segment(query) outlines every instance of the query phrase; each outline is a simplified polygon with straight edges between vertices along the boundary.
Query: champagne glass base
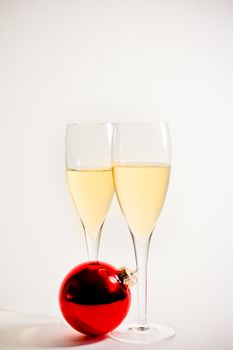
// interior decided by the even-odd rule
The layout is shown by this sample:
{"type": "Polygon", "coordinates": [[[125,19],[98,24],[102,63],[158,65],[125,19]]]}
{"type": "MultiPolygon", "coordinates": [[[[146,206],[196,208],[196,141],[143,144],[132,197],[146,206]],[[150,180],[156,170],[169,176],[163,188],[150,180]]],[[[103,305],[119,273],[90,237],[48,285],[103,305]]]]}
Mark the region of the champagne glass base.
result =
{"type": "Polygon", "coordinates": [[[117,341],[126,343],[137,344],[152,344],[161,342],[170,338],[175,335],[175,330],[169,326],[158,324],[147,324],[144,326],[140,326],[136,324],[132,324],[123,328],[120,328],[110,333],[109,332],[109,337],[117,341]]]}

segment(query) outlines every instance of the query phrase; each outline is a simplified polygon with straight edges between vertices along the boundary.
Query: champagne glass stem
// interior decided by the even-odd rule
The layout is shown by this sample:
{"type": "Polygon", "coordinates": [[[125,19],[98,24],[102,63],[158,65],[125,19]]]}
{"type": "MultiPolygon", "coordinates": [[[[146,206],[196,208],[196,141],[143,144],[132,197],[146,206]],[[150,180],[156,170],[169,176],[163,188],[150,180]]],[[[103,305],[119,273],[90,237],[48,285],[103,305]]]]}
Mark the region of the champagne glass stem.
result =
{"type": "Polygon", "coordinates": [[[138,313],[137,328],[141,331],[148,329],[147,322],[147,269],[148,257],[150,242],[151,235],[147,240],[138,240],[132,235],[134,246],[136,260],[137,268],[137,295],[138,309],[138,313]]]}
{"type": "Polygon", "coordinates": [[[102,228],[102,226],[97,234],[92,234],[88,232],[84,229],[85,233],[86,245],[87,246],[88,258],[90,262],[92,261],[96,261],[98,260],[99,246],[101,234],[102,228]]]}

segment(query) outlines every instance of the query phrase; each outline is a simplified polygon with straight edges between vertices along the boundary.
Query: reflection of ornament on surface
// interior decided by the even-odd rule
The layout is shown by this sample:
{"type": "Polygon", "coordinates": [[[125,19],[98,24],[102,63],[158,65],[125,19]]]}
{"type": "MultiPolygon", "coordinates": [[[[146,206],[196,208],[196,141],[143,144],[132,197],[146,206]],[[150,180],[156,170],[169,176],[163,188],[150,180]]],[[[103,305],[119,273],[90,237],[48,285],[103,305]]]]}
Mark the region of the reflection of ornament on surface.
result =
{"type": "Polygon", "coordinates": [[[61,285],[59,293],[59,302],[61,311],[65,319],[73,328],[82,333],[89,335],[99,335],[108,333],[117,327],[126,316],[129,309],[131,298],[129,287],[135,279],[134,275],[125,268],[118,269],[104,262],[87,262],[79,265],[72,269],[64,279],[61,285]]]}

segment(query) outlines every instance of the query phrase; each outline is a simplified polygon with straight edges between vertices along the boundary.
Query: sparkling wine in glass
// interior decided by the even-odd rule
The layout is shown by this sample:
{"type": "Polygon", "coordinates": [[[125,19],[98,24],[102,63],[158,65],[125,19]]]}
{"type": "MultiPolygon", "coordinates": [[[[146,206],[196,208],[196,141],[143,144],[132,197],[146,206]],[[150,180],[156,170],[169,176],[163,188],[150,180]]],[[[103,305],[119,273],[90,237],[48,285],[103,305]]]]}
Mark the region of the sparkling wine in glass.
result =
{"type": "Polygon", "coordinates": [[[136,323],[115,331],[110,336],[116,340],[129,343],[149,344],[158,342],[174,335],[174,330],[168,326],[148,323],[147,316],[147,266],[149,247],[152,234],[156,223],[164,203],[169,182],[171,163],[171,148],[168,124],[163,122],[150,122],[148,123],[127,123],[115,124],[113,135],[112,149],[113,171],[116,194],[122,211],[128,225],[133,241],[137,267],[138,282],[137,287],[138,309],[138,317],[136,323]]]}
{"type": "Polygon", "coordinates": [[[98,258],[99,243],[102,229],[107,213],[111,203],[114,191],[111,160],[111,142],[112,126],[109,124],[68,124],[66,131],[66,172],[69,190],[84,230],[87,246],[89,261],[96,261],[98,258]]]}

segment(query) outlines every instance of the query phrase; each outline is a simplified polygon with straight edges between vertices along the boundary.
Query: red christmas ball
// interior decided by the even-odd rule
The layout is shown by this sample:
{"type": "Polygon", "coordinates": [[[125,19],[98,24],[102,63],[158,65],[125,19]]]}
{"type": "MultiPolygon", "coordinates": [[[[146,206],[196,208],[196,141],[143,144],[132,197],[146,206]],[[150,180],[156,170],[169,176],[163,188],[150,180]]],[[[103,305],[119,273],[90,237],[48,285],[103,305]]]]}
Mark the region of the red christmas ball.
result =
{"type": "Polygon", "coordinates": [[[87,262],[79,265],[72,269],[64,279],[61,285],[59,293],[59,303],[61,311],[65,319],[73,328],[82,333],[93,336],[106,334],[114,329],[120,324],[127,314],[130,305],[131,297],[130,291],[128,287],[129,277],[125,270],[120,270],[104,262],[87,262]]]}

